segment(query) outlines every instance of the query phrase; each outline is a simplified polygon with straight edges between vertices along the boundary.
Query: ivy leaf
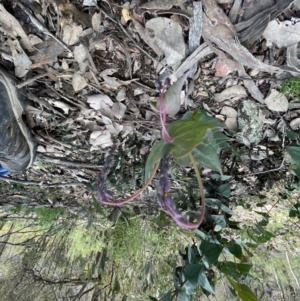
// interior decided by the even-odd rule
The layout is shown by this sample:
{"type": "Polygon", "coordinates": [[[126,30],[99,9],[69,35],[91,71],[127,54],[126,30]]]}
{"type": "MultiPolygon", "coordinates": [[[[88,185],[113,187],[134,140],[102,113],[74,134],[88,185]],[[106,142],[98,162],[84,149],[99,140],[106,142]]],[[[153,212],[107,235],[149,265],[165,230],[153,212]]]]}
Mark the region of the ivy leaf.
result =
{"type": "Polygon", "coordinates": [[[289,217],[293,218],[296,217],[300,218],[300,203],[296,203],[293,207],[294,208],[290,209],[289,213],[289,217]]]}
{"type": "Polygon", "coordinates": [[[220,154],[220,152],[223,148],[228,147],[229,147],[227,136],[222,133],[218,128],[214,128],[216,129],[208,129],[202,141],[203,143],[208,144],[212,147],[213,147],[217,154],[220,154]]]}
{"type": "Polygon", "coordinates": [[[182,166],[186,166],[190,164],[191,161],[189,155],[186,155],[182,157],[174,158],[174,161],[178,164],[182,166]]]}
{"type": "Polygon", "coordinates": [[[223,273],[228,276],[230,276],[236,279],[240,278],[243,275],[247,275],[252,267],[252,265],[250,264],[241,263],[237,263],[230,261],[226,261],[228,262],[224,262],[220,270],[223,273]]]}
{"type": "Polygon", "coordinates": [[[202,271],[199,275],[198,281],[201,287],[209,292],[213,294],[215,293],[212,287],[211,286],[210,282],[209,282],[207,277],[203,270],[202,271]]]}
{"type": "Polygon", "coordinates": [[[167,154],[169,147],[170,146],[163,141],[161,141],[156,144],[153,147],[149,155],[148,155],[145,167],[145,182],[148,180],[155,164],[163,157],[167,154]]]}
{"type": "Polygon", "coordinates": [[[298,146],[287,146],[286,149],[289,154],[293,160],[296,164],[300,165],[300,147],[298,146]]]}
{"type": "Polygon", "coordinates": [[[181,301],[190,301],[190,300],[189,296],[184,292],[182,291],[178,293],[178,300],[181,301]]]}
{"type": "Polygon", "coordinates": [[[162,301],[171,301],[172,300],[171,297],[171,291],[169,291],[162,296],[162,301]]]}
{"type": "Polygon", "coordinates": [[[226,223],[225,219],[223,215],[211,215],[211,217],[215,222],[216,224],[214,228],[214,231],[217,232],[221,231],[222,229],[226,227],[226,223]]]}
{"type": "Polygon", "coordinates": [[[199,276],[201,271],[203,267],[203,265],[199,264],[189,264],[184,267],[184,271],[186,279],[185,284],[184,286],[188,295],[191,295],[197,286],[199,276]]]}
{"type": "Polygon", "coordinates": [[[219,126],[216,122],[209,121],[209,122],[194,121],[184,120],[180,120],[167,126],[168,133],[173,140],[171,144],[172,148],[171,152],[175,158],[182,157],[187,154],[194,149],[194,147],[200,143],[205,134],[207,129],[212,128],[219,126]]]}
{"type": "Polygon", "coordinates": [[[221,185],[217,188],[217,192],[221,195],[227,198],[229,198],[231,193],[230,184],[228,183],[221,185]]]}
{"type": "Polygon", "coordinates": [[[202,142],[195,147],[192,152],[193,156],[194,156],[195,160],[203,166],[212,170],[217,171],[222,174],[221,164],[217,153],[214,148],[210,145],[202,141],[202,142]]]}
{"type": "Polygon", "coordinates": [[[226,206],[218,199],[207,198],[206,201],[206,206],[207,206],[214,209],[220,209],[226,213],[230,215],[233,215],[234,213],[231,209],[226,206]]]}
{"type": "Polygon", "coordinates": [[[200,246],[200,250],[205,260],[209,265],[213,264],[217,261],[219,256],[223,249],[223,248],[221,245],[212,243],[207,241],[202,241],[201,245],[200,246]]]}
{"type": "Polygon", "coordinates": [[[235,281],[227,276],[227,278],[230,284],[234,289],[239,297],[244,301],[259,301],[247,285],[239,283],[235,281]]]}
{"type": "Polygon", "coordinates": [[[181,119],[182,120],[200,121],[203,121],[208,122],[206,121],[212,122],[216,122],[218,125],[215,126],[225,127],[226,126],[215,118],[207,115],[206,111],[202,110],[196,110],[194,111],[189,111],[185,113],[181,119]]]}
{"type": "Polygon", "coordinates": [[[243,255],[242,248],[240,245],[232,241],[227,244],[227,249],[228,247],[229,252],[239,259],[241,259],[243,255]]]}

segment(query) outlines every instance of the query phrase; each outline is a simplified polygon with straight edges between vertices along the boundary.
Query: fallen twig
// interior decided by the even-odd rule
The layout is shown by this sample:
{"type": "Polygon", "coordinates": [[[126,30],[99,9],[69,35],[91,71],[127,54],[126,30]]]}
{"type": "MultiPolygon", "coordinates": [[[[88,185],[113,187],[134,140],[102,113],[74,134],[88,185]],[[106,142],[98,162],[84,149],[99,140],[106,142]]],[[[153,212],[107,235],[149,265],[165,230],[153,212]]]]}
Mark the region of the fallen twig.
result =
{"type": "Polygon", "coordinates": [[[95,169],[102,168],[102,165],[95,165],[80,161],[72,161],[60,158],[46,156],[42,154],[37,154],[37,157],[43,161],[50,163],[58,164],[59,165],[63,165],[71,167],[87,168],[91,169],[95,169]]]}
{"type": "Polygon", "coordinates": [[[25,185],[33,185],[43,187],[58,187],[77,186],[84,186],[85,184],[81,182],[60,183],[50,184],[41,182],[33,181],[29,181],[16,179],[10,178],[4,176],[0,176],[0,179],[7,182],[13,183],[17,183],[25,185]]]}

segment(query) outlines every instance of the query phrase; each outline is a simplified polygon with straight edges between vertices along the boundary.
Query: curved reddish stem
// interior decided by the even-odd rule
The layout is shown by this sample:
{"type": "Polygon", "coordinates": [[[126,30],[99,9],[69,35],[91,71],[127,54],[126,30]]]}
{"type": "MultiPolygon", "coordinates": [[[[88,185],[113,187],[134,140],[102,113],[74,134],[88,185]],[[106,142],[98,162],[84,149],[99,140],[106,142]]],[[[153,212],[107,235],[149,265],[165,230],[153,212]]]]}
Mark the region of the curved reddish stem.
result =
{"type": "Polygon", "coordinates": [[[140,190],[138,190],[135,194],[128,198],[124,200],[116,201],[110,201],[105,199],[103,200],[99,195],[102,192],[98,190],[97,194],[98,194],[98,198],[100,202],[107,205],[118,206],[128,203],[132,201],[140,195],[148,186],[151,182],[155,175],[159,165],[160,161],[160,159],[155,165],[153,170],[148,180],[147,181],[140,190]]]}

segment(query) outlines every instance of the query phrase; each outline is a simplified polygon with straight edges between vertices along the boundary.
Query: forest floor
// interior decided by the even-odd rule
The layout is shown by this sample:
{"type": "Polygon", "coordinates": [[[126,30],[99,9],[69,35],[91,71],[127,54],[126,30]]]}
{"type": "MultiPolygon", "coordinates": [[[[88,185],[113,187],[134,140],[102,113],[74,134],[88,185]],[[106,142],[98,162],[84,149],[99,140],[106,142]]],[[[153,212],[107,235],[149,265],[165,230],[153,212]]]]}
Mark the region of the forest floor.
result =
{"type": "MultiPolygon", "coordinates": [[[[285,146],[297,142],[300,122],[298,82],[289,82],[283,86],[286,80],[299,76],[300,70],[298,43],[300,1],[238,1],[217,1],[213,0],[193,1],[179,0],[157,1],[115,1],[73,0],[68,2],[59,0],[15,0],[0,6],[2,64],[17,78],[20,88],[28,100],[24,117],[37,142],[37,157],[32,167],[20,173],[10,175],[1,186],[3,208],[12,208],[18,205],[45,207],[65,207],[73,213],[80,213],[83,205],[91,204],[96,197],[95,181],[111,146],[118,144],[119,156],[116,163],[115,174],[110,178],[118,194],[130,193],[143,182],[144,163],[153,145],[161,139],[161,126],[155,103],[158,97],[157,84],[169,78],[173,84],[187,72],[191,72],[180,93],[181,109],[175,116],[168,116],[167,124],[180,119],[187,111],[202,110],[224,123],[224,132],[228,139],[229,146],[221,151],[220,158],[223,174],[228,176],[231,198],[239,203],[244,195],[259,195],[282,182],[293,183],[296,175],[290,171],[291,159],[287,154],[285,146]]],[[[140,203],[128,207],[137,214],[156,216],[158,210],[154,194],[150,189],[140,203]]],[[[204,182],[213,182],[213,173],[203,174],[204,182]]],[[[178,174],[188,174],[187,169],[178,166],[178,174]]]]}

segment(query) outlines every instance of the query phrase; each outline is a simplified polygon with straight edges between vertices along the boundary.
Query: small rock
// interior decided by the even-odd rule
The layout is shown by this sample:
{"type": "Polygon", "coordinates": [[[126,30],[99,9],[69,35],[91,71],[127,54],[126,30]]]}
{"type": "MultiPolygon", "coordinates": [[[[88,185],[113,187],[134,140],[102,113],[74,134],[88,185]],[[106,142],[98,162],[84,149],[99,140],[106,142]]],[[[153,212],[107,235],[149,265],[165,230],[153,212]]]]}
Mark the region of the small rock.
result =
{"type": "Polygon", "coordinates": [[[250,143],[256,145],[263,139],[263,122],[259,115],[259,106],[253,102],[249,100],[244,100],[241,104],[238,111],[238,127],[239,133],[237,134],[237,138],[240,142],[244,143],[245,139],[249,140],[250,143]]]}

